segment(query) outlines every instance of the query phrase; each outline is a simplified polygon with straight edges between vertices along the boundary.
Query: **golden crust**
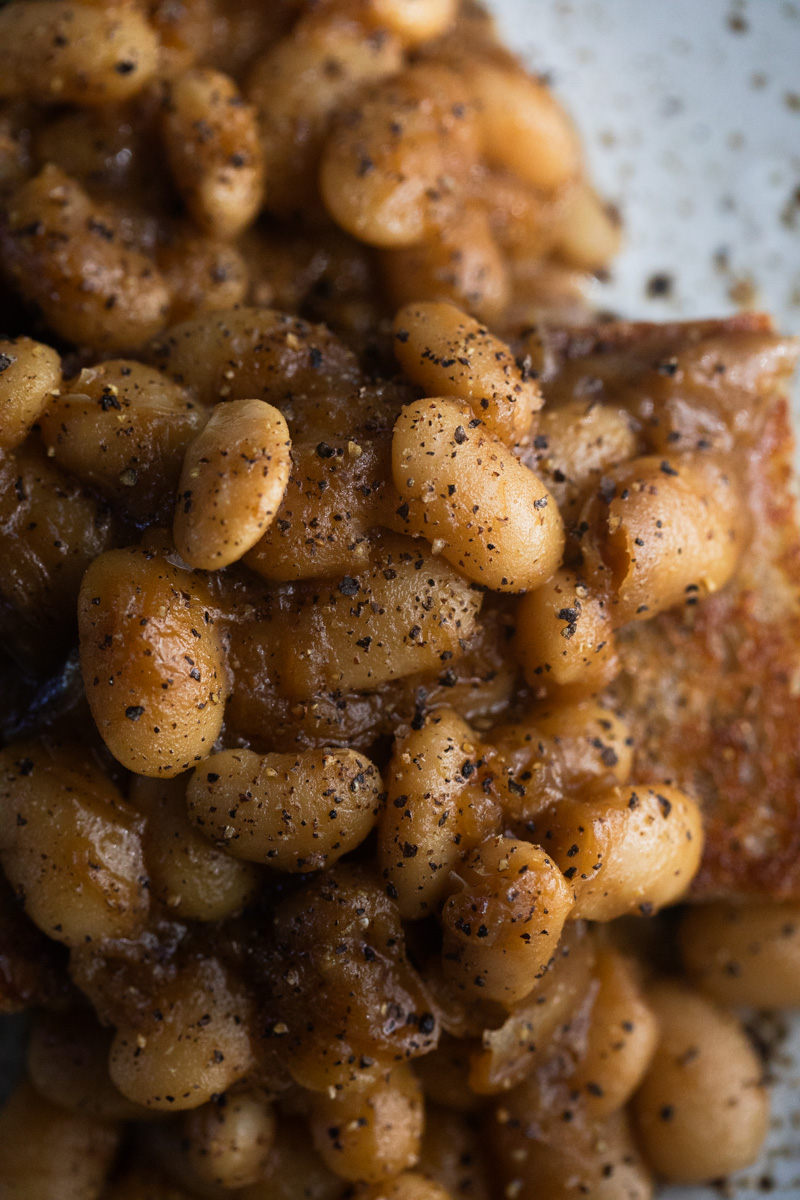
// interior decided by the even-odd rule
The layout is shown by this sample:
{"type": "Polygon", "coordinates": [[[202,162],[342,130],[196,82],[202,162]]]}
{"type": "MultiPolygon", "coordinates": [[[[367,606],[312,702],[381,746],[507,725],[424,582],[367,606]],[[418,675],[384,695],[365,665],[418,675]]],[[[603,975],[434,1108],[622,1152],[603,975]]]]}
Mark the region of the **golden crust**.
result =
{"type": "MultiPolygon", "coordinates": [[[[724,403],[740,412],[733,463],[750,505],[753,534],[732,582],[714,597],[626,627],[618,637],[623,669],[610,694],[614,705],[631,725],[635,746],[634,778],[650,781],[669,781],[694,793],[703,806],[707,849],[692,893],[699,898],[748,895],[786,899],[800,897],[800,538],[792,489],[794,448],[788,402],[779,385],[794,364],[796,345],[773,335],[768,317],[746,314],[723,321],[657,326],[624,323],[553,334],[548,343],[556,365],[547,391],[556,398],[593,376],[602,377],[604,390],[628,405],[644,393],[644,373],[654,365],[706,344],[725,347],[736,364],[724,403]]],[[[693,401],[691,381],[687,379],[684,396],[693,401]]]]}

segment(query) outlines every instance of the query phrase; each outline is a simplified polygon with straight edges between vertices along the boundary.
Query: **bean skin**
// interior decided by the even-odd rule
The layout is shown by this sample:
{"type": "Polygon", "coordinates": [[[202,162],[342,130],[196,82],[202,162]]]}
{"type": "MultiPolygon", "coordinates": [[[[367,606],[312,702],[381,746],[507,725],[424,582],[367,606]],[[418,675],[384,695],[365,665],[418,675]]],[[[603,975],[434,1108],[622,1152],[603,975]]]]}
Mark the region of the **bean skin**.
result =
{"type": "Polygon", "coordinates": [[[203,432],[188,447],[181,475],[174,527],[176,545],[183,558],[192,566],[212,570],[228,566],[253,548],[274,520],[288,483],[291,466],[289,434],[285,419],[277,409],[261,400],[240,400],[216,405],[203,432]]]}
{"type": "Polygon", "coordinates": [[[84,578],[79,599],[81,663],[89,704],[100,732],[114,756],[127,768],[145,776],[172,776],[188,769],[211,751],[222,725],[227,679],[221,637],[210,612],[210,599],[201,581],[150,551],[134,548],[109,552],[95,559],[84,578]]]}

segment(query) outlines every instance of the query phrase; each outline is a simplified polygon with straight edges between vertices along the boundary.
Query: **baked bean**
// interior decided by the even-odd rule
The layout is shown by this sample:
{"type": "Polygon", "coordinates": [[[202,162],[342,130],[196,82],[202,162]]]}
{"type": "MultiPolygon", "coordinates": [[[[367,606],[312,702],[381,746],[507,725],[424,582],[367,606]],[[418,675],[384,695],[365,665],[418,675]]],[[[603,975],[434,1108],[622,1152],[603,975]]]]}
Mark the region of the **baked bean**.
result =
{"type": "Polygon", "coordinates": [[[368,12],[382,26],[398,36],[405,45],[412,47],[445,34],[452,25],[457,15],[458,0],[368,0],[368,12]]]}
{"type": "MultiPolygon", "coordinates": [[[[439,650],[439,661],[427,660],[424,680],[414,670],[410,651],[403,665],[394,660],[399,648],[383,621],[377,635],[391,656],[385,664],[378,659],[364,687],[351,691],[351,675],[344,677],[345,691],[338,685],[303,697],[300,687],[285,679],[297,669],[286,646],[286,629],[293,629],[298,654],[310,656],[314,672],[321,670],[314,659],[325,651],[303,612],[319,593],[308,588],[277,589],[267,594],[252,581],[245,600],[225,633],[230,636],[228,663],[233,676],[231,697],[225,713],[229,737],[244,738],[260,752],[284,751],[288,742],[317,747],[343,743],[366,753],[378,734],[392,738],[399,723],[423,721],[425,713],[440,707],[453,707],[471,721],[488,721],[509,702],[517,682],[517,673],[503,629],[503,613],[489,601],[480,621],[469,620],[470,636],[450,641],[451,649],[439,650]],[[410,673],[387,677],[381,672],[401,666],[410,673]]],[[[347,667],[346,656],[353,653],[338,635],[334,651],[347,667]]],[[[356,645],[370,637],[370,652],[377,633],[363,629],[355,633],[356,645]]],[[[428,588],[419,594],[421,603],[430,604],[428,588]]],[[[423,630],[418,614],[412,620],[423,630]]],[[[413,561],[424,563],[417,552],[413,561]]],[[[448,591],[453,579],[446,579],[448,591]]]]}
{"type": "MultiPolygon", "coordinates": [[[[24,297],[39,306],[48,325],[67,340],[105,352],[130,350],[142,345],[164,325],[170,302],[169,291],[151,259],[126,243],[113,212],[96,205],[79,184],[54,165],[46,165],[36,177],[23,185],[9,200],[8,217],[0,242],[4,256],[4,266],[24,297]]],[[[11,8],[0,9],[0,20],[11,8]]],[[[17,6],[31,12],[28,3],[17,6]]]]}
{"type": "Polygon", "coordinates": [[[362,842],[375,824],[381,800],[381,781],[377,768],[368,759],[350,750],[322,750],[260,756],[249,750],[226,750],[212,756],[194,773],[187,790],[188,813],[198,829],[236,858],[259,862],[281,871],[296,872],[318,870],[333,863],[362,842]]]}
{"type": "Polygon", "coordinates": [[[795,1008],[800,1006],[800,909],[793,903],[760,903],[750,900],[745,903],[718,902],[688,909],[681,923],[680,942],[683,964],[695,984],[716,1002],[731,1005],[748,1005],[760,1008],[795,1008]]]}
{"type": "Polygon", "coordinates": [[[84,576],[79,599],[81,666],[88,699],[97,727],[115,757],[129,769],[147,776],[178,775],[209,754],[221,728],[228,685],[221,638],[210,612],[210,599],[201,581],[155,553],[135,547],[109,552],[96,558],[84,576]]]}
{"type": "Polygon", "coordinates": [[[216,405],[204,429],[187,449],[179,484],[174,526],[176,548],[190,565],[211,570],[227,566],[240,558],[257,543],[275,517],[288,483],[290,468],[290,439],[285,419],[277,409],[261,400],[238,400],[216,405]]]}
{"type": "Polygon", "coordinates": [[[507,328],[540,329],[552,320],[563,326],[579,325],[585,318],[585,303],[586,273],[551,258],[542,259],[534,252],[509,260],[512,283],[512,301],[505,319],[507,328]]]}
{"type": "Polygon", "coordinates": [[[437,710],[422,727],[396,742],[387,775],[387,801],[379,819],[377,861],[405,919],[421,918],[434,912],[451,888],[450,874],[474,847],[499,830],[499,809],[493,797],[484,790],[483,751],[475,734],[461,717],[449,710],[437,710]]]}
{"type": "Polygon", "coordinates": [[[245,74],[255,59],[287,32],[297,17],[299,5],[296,0],[276,0],[266,8],[261,0],[213,0],[214,31],[219,35],[211,51],[210,60],[216,68],[227,72],[238,78],[245,74]]]}
{"type": "Polygon", "coordinates": [[[330,1169],[346,1180],[356,1182],[379,1182],[415,1165],[419,1157],[424,1118],[422,1088],[409,1066],[398,1065],[372,1089],[346,1088],[340,1092],[314,1094],[311,1104],[310,1128],[314,1145],[330,1169]]]}
{"type": "Polygon", "coordinates": [[[191,5],[182,4],[176,5],[169,0],[146,0],[145,7],[149,23],[156,31],[159,41],[159,55],[158,76],[162,79],[172,79],[200,59],[205,60],[213,50],[214,34],[219,38],[223,31],[218,5],[212,0],[193,0],[191,5]]]}
{"type": "Polygon", "coordinates": [[[179,1129],[180,1149],[192,1176],[202,1183],[215,1184],[226,1189],[241,1189],[259,1181],[267,1164],[275,1139],[275,1118],[272,1106],[261,1093],[252,1091],[225,1095],[187,1113],[182,1117],[179,1129]]]}
{"type": "Polygon", "coordinates": [[[194,67],[175,79],[168,93],[162,127],[166,150],[177,185],[195,222],[208,235],[226,240],[233,240],[253,221],[261,205],[264,182],[264,166],[255,108],[244,101],[234,81],[228,76],[206,67],[194,67]]]}
{"type": "Polygon", "coordinates": [[[421,296],[454,304],[483,320],[494,323],[502,321],[510,299],[510,277],[503,255],[493,235],[486,212],[476,207],[469,207],[446,221],[435,237],[410,247],[383,250],[380,258],[383,277],[393,308],[408,304],[421,296]]]}
{"type": "Polygon", "coordinates": [[[175,494],[183,454],[192,437],[201,429],[206,415],[185,390],[154,369],[132,360],[110,360],[84,369],[68,382],[40,419],[43,440],[54,461],[88,484],[94,485],[135,520],[145,525],[161,519],[168,513],[175,494]]]}
{"type": "Polygon", "coordinates": [[[472,1053],[469,1075],[469,1090],[481,1096],[508,1092],[540,1066],[553,1049],[553,1040],[570,1022],[579,1006],[592,991],[596,958],[594,944],[581,922],[567,927],[553,955],[552,963],[530,993],[514,1007],[501,1026],[483,1029],[480,1046],[472,1053]]]}
{"type": "Polygon", "coordinates": [[[510,1120],[505,1098],[496,1113],[498,1124],[496,1144],[506,1191],[521,1200],[573,1200],[576,1195],[590,1196],[594,1200],[651,1200],[653,1193],[652,1176],[634,1141],[625,1114],[617,1113],[605,1123],[598,1125],[564,1119],[562,1112],[554,1113],[543,1127],[529,1124],[522,1104],[515,1105],[520,1115],[510,1120]]]}
{"type": "Polygon", "coordinates": [[[51,669],[73,640],[77,597],[82,576],[96,555],[113,546],[118,532],[107,506],[47,459],[32,439],[12,454],[3,455],[0,466],[0,624],[5,648],[23,663],[51,669]]]}
{"type": "Polygon", "coordinates": [[[551,253],[556,225],[567,200],[574,190],[571,186],[552,195],[548,195],[529,185],[510,170],[493,166],[484,169],[480,177],[474,181],[474,191],[486,211],[494,237],[508,258],[511,275],[515,274],[516,264],[527,259],[536,258],[540,261],[551,253]]]}
{"type": "Polygon", "coordinates": [[[41,1096],[69,1112],[102,1121],[137,1120],[147,1113],[121,1095],[111,1082],[108,1072],[108,1058],[113,1032],[102,1027],[90,1010],[73,1010],[66,1013],[37,1013],[28,1043],[27,1066],[30,1079],[41,1096]]]}
{"type": "Polygon", "coordinates": [[[330,1200],[339,1200],[346,1186],[340,1177],[332,1173],[311,1144],[306,1124],[279,1116],[276,1131],[275,1142],[261,1181],[240,1192],[242,1200],[330,1200]]]}
{"type": "Polygon", "coordinates": [[[670,456],[700,451],[705,455],[710,453],[721,456],[730,453],[734,447],[734,436],[728,419],[715,408],[699,403],[694,394],[689,400],[685,391],[668,390],[659,388],[649,388],[649,379],[642,390],[649,394],[638,403],[634,401],[634,412],[644,410],[646,415],[643,424],[642,439],[648,453],[670,456]]]}
{"type": "MultiPolygon", "coordinates": [[[[183,1122],[181,1118],[165,1120],[162,1113],[156,1113],[146,1127],[141,1123],[136,1133],[132,1157],[134,1162],[145,1162],[159,1168],[163,1174],[162,1178],[178,1189],[180,1198],[190,1196],[195,1200],[228,1200],[230,1190],[197,1175],[190,1160],[190,1148],[189,1137],[183,1135],[183,1122]]],[[[230,1096],[226,1092],[224,1096],[214,1097],[209,1104],[226,1103],[230,1096]]],[[[203,1113],[208,1106],[204,1104],[197,1112],[203,1113]]],[[[185,1115],[193,1117],[193,1110],[185,1115]]],[[[235,1189],[234,1195],[239,1195],[239,1189],[235,1189]]]]}
{"type": "MultiPolygon", "coordinates": [[[[518,668],[513,655],[513,646],[508,629],[509,613],[503,602],[488,596],[479,623],[463,654],[452,662],[443,660],[444,670],[432,679],[426,707],[430,711],[440,707],[454,708],[468,721],[485,729],[489,727],[497,713],[505,709],[518,685],[518,668]]],[[[415,681],[408,679],[407,684],[407,708],[415,681]]],[[[420,697],[418,691],[414,691],[415,712],[420,697]]]]}
{"type": "Polygon", "coordinates": [[[588,485],[599,483],[602,475],[633,457],[636,452],[637,438],[631,417],[624,409],[590,399],[577,398],[557,407],[545,406],[539,417],[538,434],[534,442],[529,462],[546,484],[565,516],[575,514],[588,485]]]}
{"type": "Polygon", "coordinates": [[[420,1172],[409,1171],[399,1175],[388,1181],[359,1187],[354,1194],[355,1200],[455,1200],[450,1192],[420,1172]]]}
{"type": "Polygon", "coordinates": [[[140,1013],[133,1019],[121,1011],[115,1019],[116,1030],[108,1063],[111,1079],[121,1093],[136,1104],[159,1111],[179,1111],[199,1107],[246,1076],[253,1064],[250,1027],[255,1023],[250,1001],[224,966],[216,958],[198,958],[185,964],[173,978],[153,978],[149,985],[155,989],[146,1013],[140,1013]]]}
{"type": "MultiPolygon", "coordinates": [[[[471,1055],[476,1051],[476,1042],[470,1039],[459,1038],[443,1033],[436,1049],[415,1061],[414,1070],[423,1087],[427,1107],[430,1102],[460,1113],[474,1112],[481,1106],[482,1100],[473,1093],[469,1085],[471,1055]]],[[[430,1119],[426,1114],[426,1131],[430,1124],[430,1119]]]]}
{"type": "MultiPolygon", "coordinates": [[[[246,616],[231,623],[225,633],[230,639],[227,661],[233,680],[225,715],[226,730],[230,738],[252,744],[259,753],[285,752],[287,744],[308,745],[315,748],[341,742],[365,751],[367,742],[360,736],[376,713],[376,692],[366,697],[349,695],[346,705],[340,705],[341,693],[334,700],[329,693],[319,693],[302,701],[291,699],[282,687],[281,660],[285,653],[286,615],[278,598],[278,604],[268,603],[265,610],[254,602],[249,621],[246,616]]],[[[313,654],[313,643],[308,644],[313,654]]]]}
{"type": "Polygon", "coordinates": [[[483,154],[491,164],[511,170],[526,183],[546,193],[551,193],[574,179],[580,170],[580,148],[574,128],[562,108],[545,86],[521,70],[497,65],[487,60],[469,62],[469,82],[476,102],[483,154]]]}
{"type": "Polygon", "coordinates": [[[275,911],[274,929],[279,958],[269,971],[278,1020],[273,1035],[280,1040],[293,1078],[305,1088],[326,1093],[332,1088],[369,1086],[377,1082],[385,1069],[428,1052],[438,1043],[439,1025],[428,990],[406,958],[404,933],[398,910],[381,885],[361,866],[340,864],[310,880],[303,888],[282,900],[275,911]]]}
{"type": "Polygon", "coordinates": [[[37,102],[91,106],[118,103],[138,93],[154,75],[157,63],[157,40],[154,32],[137,8],[123,2],[99,5],[61,0],[41,0],[35,8],[21,0],[0,10],[0,43],[5,47],[3,76],[0,82],[0,97],[26,96],[37,102]]]}
{"type": "Polygon", "coordinates": [[[542,397],[531,368],[525,362],[517,363],[508,346],[477,321],[452,304],[439,302],[409,304],[396,315],[394,327],[394,352],[405,373],[429,395],[452,397],[468,402],[487,428],[508,446],[527,443],[531,435],[536,415],[542,405],[542,397]]]}
{"type": "Polygon", "coordinates": [[[608,593],[613,624],[646,619],[681,602],[691,604],[725,586],[734,570],[742,547],[742,507],[731,479],[715,463],[669,459],[639,458],[605,476],[601,492],[590,498],[582,513],[587,529],[581,540],[587,583],[608,593]]]}
{"type": "Polygon", "coordinates": [[[247,904],[257,890],[261,878],[257,869],[210,844],[197,830],[189,819],[186,809],[186,779],[150,779],[136,775],[131,782],[129,797],[131,804],[145,814],[147,819],[143,841],[151,897],[181,918],[204,921],[218,921],[237,913],[247,904]]]}
{"type": "Polygon", "coordinates": [[[647,996],[660,1024],[661,1035],[652,1063],[633,1101],[633,1115],[644,1154],[658,1173],[668,1180],[683,1183],[701,1183],[724,1176],[752,1163],[758,1156],[766,1134],[769,1117],[769,1098],[762,1081],[762,1066],[737,1021],[679,983],[664,982],[651,989],[647,996]]]}
{"type": "Polygon", "coordinates": [[[267,580],[282,581],[356,573],[368,563],[370,547],[368,535],[376,524],[385,523],[399,502],[391,482],[389,437],[358,437],[358,441],[336,438],[332,444],[327,442],[293,444],[291,450],[291,471],[286,491],[275,519],[246,558],[247,565],[267,580]]]}
{"type": "Polygon", "coordinates": [[[649,368],[636,373],[626,390],[625,402],[634,417],[641,421],[647,443],[654,453],[697,452],[721,456],[748,442],[753,433],[752,420],[761,409],[760,399],[782,387],[792,369],[787,356],[788,344],[769,329],[712,332],[675,348],[675,353],[648,364],[649,368]]]}
{"type": "Polygon", "coordinates": [[[593,1004],[585,1047],[571,1080],[572,1086],[580,1092],[582,1102],[590,1119],[602,1122],[624,1107],[641,1082],[654,1055],[659,1037],[657,1017],[645,998],[634,961],[612,950],[601,950],[596,958],[595,977],[599,982],[599,988],[593,1004]]]}
{"type": "Polygon", "coordinates": [[[527,682],[539,694],[556,698],[560,701],[579,700],[601,691],[612,682],[619,668],[610,616],[610,608],[601,595],[593,594],[574,572],[562,569],[543,585],[527,593],[520,601],[516,611],[516,644],[527,682]]]}
{"type": "Polygon", "coordinates": [[[0,340],[0,447],[4,450],[12,449],[24,440],[33,425],[42,415],[46,407],[60,387],[62,378],[60,357],[56,351],[45,345],[25,337],[0,340]]]}
{"type": "Polygon", "coordinates": [[[355,357],[328,329],[272,310],[244,307],[200,316],[175,326],[152,344],[148,351],[151,361],[174,380],[188,388],[201,403],[211,406],[220,400],[261,399],[283,409],[289,396],[329,395],[333,384],[344,381],[357,385],[361,377],[355,357]]]}
{"type": "Polygon", "coordinates": [[[174,207],[174,193],[169,186],[169,172],[157,141],[155,88],[133,102],[106,107],[57,109],[30,129],[32,161],[37,171],[50,164],[59,168],[97,201],[109,202],[124,222],[126,235],[130,235],[144,247],[150,247],[161,231],[161,216],[165,209],[174,207]]]}
{"type": "Polygon", "coordinates": [[[481,1118],[470,1119],[456,1113],[426,1105],[426,1123],[418,1172],[444,1189],[453,1197],[466,1197],[470,1200],[491,1200],[489,1170],[483,1151],[483,1141],[481,1137],[481,1118]]]}
{"type": "Polygon", "coordinates": [[[460,1040],[468,1051],[474,1048],[475,1040],[480,1038],[484,1029],[498,1020],[498,1009],[495,1002],[478,998],[467,994],[460,988],[458,980],[454,980],[445,970],[445,966],[440,954],[427,956],[424,966],[426,986],[429,990],[444,1034],[460,1040]]]}
{"type": "Polygon", "coordinates": [[[47,935],[72,947],[98,939],[130,936],[137,932],[148,912],[148,899],[141,843],[142,823],[137,813],[124,802],[115,787],[81,748],[24,741],[7,747],[0,754],[0,805],[3,831],[0,841],[0,861],[7,878],[23,902],[28,915],[47,935]]]}
{"type": "Polygon", "coordinates": [[[169,316],[170,323],[183,321],[206,313],[229,309],[245,301],[250,284],[248,264],[241,250],[230,244],[195,234],[188,224],[177,225],[155,248],[155,262],[169,290],[171,297],[169,316]]]}
{"type": "Polygon", "coordinates": [[[555,803],[566,793],[582,798],[615,783],[624,785],[630,776],[633,754],[629,728],[621,718],[597,702],[585,701],[579,704],[559,706],[534,712],[525,720],[495,727],[488,737],[514,778],[516,786],[509,786],[502,794],[505,813],[517,820],[530,820],[549,803],[555,803]]]}
{"type": "Polygon", "coordinates": [[[769,322],[756,329],[738,330],[734,333],[724,330],[689,344],[678,356],[678,374],[690,388],[715,397],[718,405],[730,414],[730,404],[738,411],[738,389],[753,391],[760,396],[766,396],[791,376],[795,363],[795,347],[775,331],[769,322]],[[725,376],[727,386],[721,385],[721,376],[725,376]]]}
{"type": "Polygon", "coordinates": [[[563,925],[573,904],[569,884],[540,846],[498,836],[482,844],[451,876],[452,892],[442,911],[445,967],[452,977],[476,994],[512,1007],[532,990],[554,956],[563,925]]]}
{"type": "Polygon", "coordinates": [[[560,564],[564,543],[563,525],[557,508],[541,482],[489,431],[480,429],[482,423],[467,403],[449,397],[419,401],[404,408],[395,426],[392,448],[392,476],[402,500],[397,528],[429,539],[440,554],[473,581],[498,591],[521,591],[536,587],[550,577],[560,564]]]}
{"type": "MultiPolygon", "coordinates": [[[[294,440],[313,444],[318,449],[321,439],[323,458],[327,453],[325,445],[346,449],[348,455],[356,454],[362,438],[390,436],[393,424],[402,406],[413,394],[406,381],[371,382],[360,375],[351,381],[348,377],[329,381],[327,390],[291,395],[283,409],[294,440]],[[355,450],[348,445],[353,439],[355,450]]],[[[391,486],[390,471],[382,482],[391,486]]]]}
{"type": "Polygon", "coordinates": [[[318,320],[324,320],[332,330],[336,328],[338,306],[353,298],[375,298],[373,292],[374,279],[373,256],[369,250],[333,225],[312,230],[284,225],[274,226],[261,222],[246,232],[239,244],[246,255],[253,279],[251,304],[275,308],[287,312],[295,312],[302,308],[312,308],[318,320]]]}
{"type": "Polygon", "coordinates": [[[444,66],[429,63],[411,68],[373,89],[353,110],[340,112],[325,146],[320,172],[320,188],[328,212],[343,229],[360,240],[377,247],[410,247],[434,236],[453,209],[453,196],[478,154],[474,114],[464,80],[444,66]]]}
{"type": "Polygon", "coordinates": [[[703,850],[703,829],[700,809],[693,799],[675,787],[656,786],[615,787],[585,800],[566,799],[535,821],[535,834],[574,885],[576,900],[573,916],[602,921],[637,911],[645,915],[677,901],[686,892],[698,868],[703,850]]]}
{"type": "Polygon", "coordinates": [[[347,14],[308,14],[298,22],[291,34],[275,44],[253,65],[247,94],[259,112],[266,172],[266,208],[282,218],[310,208],[316,211],[316,174],[325,133],[331,116],[363,86],[393,74],[401,67],[402,55],[399,39],[384,32],[372,34],[347,14]]]}
{"type": "Polygon", "coordinates": [[[120,1139],[117,1126],[65,1111],[39,1095],[28,1082],[19,1085],[0,1112],[0,1197],[4,1200],[42,1200],[57,1196],[59,1200],[98,1200],[120,1139]]]}
{"type": "Polygon", "coordinates": [[[368,567],[338,581],[315,586],[292,621],[281,628],[279,672],[283,693],[300,701],[319,691],[373,689],[391,680],[420,672],[440,669],[444,654],[457,659],[475,629],[481,598],[451,566],[411,540],[389,537],[375,545],[368,567]]]}
{"type": "MultiPolygon", "coordinates": [[[[568,789],[567,780],[569,769],[563,761],[561,740],[543,735],[532,719],[522,722],[499,726],[491,734],[493,746],[498,754],[503,773],[498,787],[503,813],[511,830],[524,837],[531,833],[535,841],[536,820],[548,807],[557,803],[568,789]]],[[[607,771],[603,771],[600,777],[601,784],[613,782],[607,771]]],[[[596,782],[594,773],[590,778],[590,785],[596,782]]],[[[571,745],[566,756],[571,757],[571,745]]]]}
{"type": "Polygon", "coordinates": [[[558,1027],[533,1068],[516,1088],[512,1088],[501,1101],[506,1110],[496,1109],[498,1122],[512,1124],[522,1138],[540,1139],[547,1144],[552,1141],[554,1151],[562,1148],[562,1135],[558,1125],[569,1124],[575,1127],[575,1142],[567,1136],[565,1150],[576,1149],[583,1143],[585,1152],[590,1148],[592,1133],[599,1134],[602,1124],[590,1119],[580,1091],[574,1080],[577,1065],[585,1053],[592,1012],[598,996],[600,982],[590,977],[583,995],[567,1019],[558,1027]]]}
{"type": "Polygon", "coordinates": [[[619,251],[621,242],[620,223],[618,215],[603,204],[595,191],[586,182],[581,182],[570,191],[554,227],[553,236],[555,252],[571,266],[588,271],[597,271],[607,266],[619,251]]]}
{"type": "MultiPolygon", "coordinates": [[[[379,343],[386,331],[386,315],[382,311],[376,336],[375,314],[381,307],[375,281],[372,256],[369,254],[370,270],[370,284],[364,294],[347,293],[347,277],[339,277],[342,295],[337,295],[338,287],[329,288],[324,279],[309,300],[309,315],[326,322],[340,337],[367,360],[374,355],[379,343]]],[[[350,422],[343,422],[337,411],[335,433],[354,432],[350,422]]],[[[353,414],[359,426],[363,424],[358,406],[353,414]]],[[[365,422],[362,427],[369,433],[373,427],[365,422]]],[[[354,399],[361,399],[360,388],[354,399]]],[[[408,395],[407,384],[402,390],[408,395]]]]}

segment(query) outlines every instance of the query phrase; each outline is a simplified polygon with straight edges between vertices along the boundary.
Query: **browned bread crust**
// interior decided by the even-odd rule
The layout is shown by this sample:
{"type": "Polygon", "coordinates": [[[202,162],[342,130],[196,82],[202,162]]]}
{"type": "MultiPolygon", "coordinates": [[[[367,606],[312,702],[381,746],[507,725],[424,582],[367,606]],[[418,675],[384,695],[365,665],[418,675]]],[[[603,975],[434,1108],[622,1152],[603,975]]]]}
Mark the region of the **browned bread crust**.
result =
{"type": "Polygon", "coordinates": [[[735,436],[730,460],[751,511],[751,538],[732,582],[717,595],[623,629],[619,636],[623,670],[611,693],[614,704],[631,724],[635,745],[634,779],[669,780],[693,792],[703,804],[706,827],[706,851],[693,891],[698,898],[751,895],[781,899],[800,897],[800,539],[793,490],[795,446],[784,385],[797,356],[797,345],[774,334],[768,316],[747,313],[727,320],[664,325],[622,323],[553,333],[548,343],[553,359],[546,391],[553,404],[590,387],[599,398],[621,403],[646,427],[646,413],[655,421],[666,397],[678,394],[702,407],[712,398],[735,436]],[[656,378],[656,364],[679,363],[677,373],[656,378]]]}

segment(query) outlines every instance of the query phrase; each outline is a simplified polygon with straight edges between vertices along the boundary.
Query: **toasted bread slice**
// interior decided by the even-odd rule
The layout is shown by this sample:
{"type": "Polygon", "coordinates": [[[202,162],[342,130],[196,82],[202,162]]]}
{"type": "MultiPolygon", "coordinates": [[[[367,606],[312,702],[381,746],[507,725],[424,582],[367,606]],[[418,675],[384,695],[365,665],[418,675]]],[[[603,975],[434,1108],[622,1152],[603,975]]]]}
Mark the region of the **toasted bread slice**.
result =
{"type": "Polygon", "coordinates": [[[735,475],[749,512],[750,537],[733,580],[717,594],[698,603],[689,595],[686,605],[647,621],[628,624],[618,635],[623,669],[610,694],[611,702],[630,723],[635,743],[634,779],[673,782],[697,795],[704,808],[707,847],[693,893],[698,898],[754,895],[779,899],[800,897],[800,538],[793,491],[795,445],[784,386],[797,358],[798,345],[775,334],[768,316],[746,314],[726,320],[664,325],[618,323],[553,333],[546,340],[551,359],[545,384],[548,403],[557,406],[583,395],[626,409],[644,446],[718,452],[735,475]]]}

